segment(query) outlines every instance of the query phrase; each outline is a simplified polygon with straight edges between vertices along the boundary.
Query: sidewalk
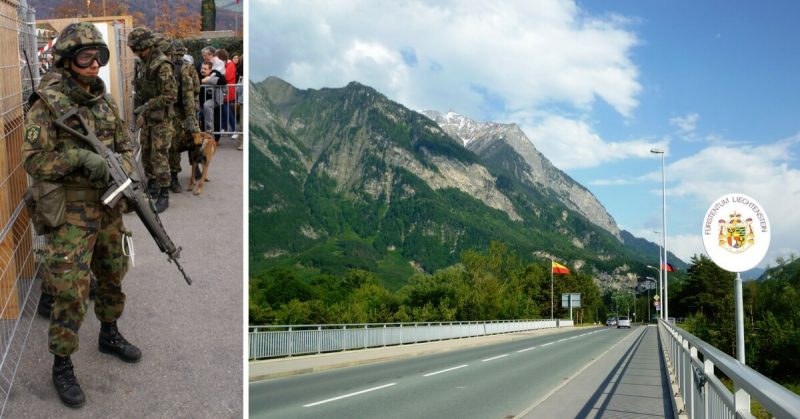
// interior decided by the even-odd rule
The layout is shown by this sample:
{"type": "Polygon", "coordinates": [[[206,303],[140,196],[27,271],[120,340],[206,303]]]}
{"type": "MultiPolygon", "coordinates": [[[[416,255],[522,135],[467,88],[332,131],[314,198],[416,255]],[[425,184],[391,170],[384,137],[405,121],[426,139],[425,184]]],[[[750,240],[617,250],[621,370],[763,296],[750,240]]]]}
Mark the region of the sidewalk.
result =
{"type": "Polygon", "coordinates": [[[540,403],[519,416],[525,418],[555,417],[608,418],[634,417],[639,418],[657,418],[674,417],[668,377],[663,367],[663,358],[658,341],[658,330],[655,325],[641,326],[583,371],[540,403]]]}
{"type": "Polygon", "coordinates": [[[249,362],[248,374],[250,382],[323,371],[385,361],[395,360],[486,345],[575,330],[572,326],[557,329],[553,328],[507,334],[458,339],[357,350],[327,353],[312,355],[254,361],[249,362]]]}
{"type": "MultiPolygon", "coordinates": [[[[125,224],[134,234],[136,258],[123,283],[123,289],[127,296],[125,312],[118,323],[121,331],[127,339],[141,348],[143,356],[139,363],[129,364],[97,350],[97,338],[100,326],[90,301],[80,333],[80,349],[72,357],[77,377],[86,395],[87,402],[81,409],[71,409],[63,405],[56,394],[51,378],[52,356],[47,350],[47,333],[48,321],[38,316],[34,319],[3,416],[10,418],[84,418],[131,417],[186,418],[190,417],[241,418],[243,414],[242,386],[243,264],[243,152],[236,149],[237,143],[224,135],[217,153],[210,166],[209,179],[200,196],[186,192],[171,194],[169,210],[159,216],[176,246],[183,247],[180,262],[194,282],[188,286],[175,266],[167,261],[134,213],[126,215],[125,224]]],[[[182,171],[178,178],[185,189],[188,185],[190,169],[184,152],[182,171]]],[[[37,299],[39,287],[36,283],[34,292],[37,299]]]]}

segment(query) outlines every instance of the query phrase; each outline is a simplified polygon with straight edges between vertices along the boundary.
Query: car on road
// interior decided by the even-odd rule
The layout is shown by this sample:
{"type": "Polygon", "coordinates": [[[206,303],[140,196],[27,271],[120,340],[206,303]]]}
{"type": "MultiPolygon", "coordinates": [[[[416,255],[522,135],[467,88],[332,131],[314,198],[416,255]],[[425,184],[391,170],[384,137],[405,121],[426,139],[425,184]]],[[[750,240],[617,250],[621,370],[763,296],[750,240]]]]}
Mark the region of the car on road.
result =
{"type": "Polygon", "coordinates": [[[607,326],[614,326],[618,323],[617,322],[616,318],[610,318],[608,319],[607,320],[607,326]]]}
{"type": "Polygon", "coordinates": [[[617,328],[625,327],[630,328],[631,328],[631,323],[629,318],[625,316],[620,316],[617,323],[617,328]]]}

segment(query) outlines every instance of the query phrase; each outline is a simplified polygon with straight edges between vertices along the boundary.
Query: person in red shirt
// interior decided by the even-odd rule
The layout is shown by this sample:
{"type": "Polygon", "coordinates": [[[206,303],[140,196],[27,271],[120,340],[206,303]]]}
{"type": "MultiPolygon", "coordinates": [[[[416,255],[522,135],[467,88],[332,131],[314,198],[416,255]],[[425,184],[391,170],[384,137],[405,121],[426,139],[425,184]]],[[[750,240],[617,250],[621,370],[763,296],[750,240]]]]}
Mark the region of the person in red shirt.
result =
{"type": "Polygon", "coordinates": [[[225,63],[225,76],[226,82],[229,86],[224,101],[221,113],[222,121],[221,128],[226,131],[233,132],[232,139],[238,139],[238,134],[236,134],[236,117],[235,113],[236,93],[235,85],[237,81],[236,78],[236,64],[232,61],[228,59],[227,51],[223,49],[217,49],[215,55],[225,63]]]}

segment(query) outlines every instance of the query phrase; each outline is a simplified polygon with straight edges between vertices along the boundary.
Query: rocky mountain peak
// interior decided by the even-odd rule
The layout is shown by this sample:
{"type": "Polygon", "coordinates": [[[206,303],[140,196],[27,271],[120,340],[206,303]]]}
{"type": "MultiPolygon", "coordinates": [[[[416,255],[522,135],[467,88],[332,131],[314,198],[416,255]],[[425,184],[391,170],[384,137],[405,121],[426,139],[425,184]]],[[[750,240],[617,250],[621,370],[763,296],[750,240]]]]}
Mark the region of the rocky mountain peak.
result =
{"type": "Polygon", "coordinates": [[[559,200],[569,208],[581,214],[590,221],[613,234],[617,239],[621,240],[620,230],[615,221],[593,194],[551,163],[545,156],[540,153],[518,125],[493,122],[479,122],[452,111],[445,114],[430,110],[422,112],[434,121],[450,136],[461,140],[465,147],[488,161],[494,161],[505,169],[513,168],[518,177],[532,186],[551,190],[559,200]],[[525,167],[516,167],[514,156],[505,155],[503,144],[509,146],[525,163],[525,167]]]}

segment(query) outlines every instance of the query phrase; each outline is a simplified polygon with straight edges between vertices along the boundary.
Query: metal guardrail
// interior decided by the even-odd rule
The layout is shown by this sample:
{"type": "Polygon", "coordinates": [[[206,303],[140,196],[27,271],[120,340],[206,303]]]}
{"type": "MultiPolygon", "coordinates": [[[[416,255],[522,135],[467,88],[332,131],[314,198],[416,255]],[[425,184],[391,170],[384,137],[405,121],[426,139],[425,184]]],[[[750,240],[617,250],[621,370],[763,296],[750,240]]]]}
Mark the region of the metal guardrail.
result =
{"type": "Polygon", "coordinates": [[[672,324],[659,320],[660,337],[667,356],[667,368],[677,387],[683,402],[682,412],[690,418],[751,418],[750,401],[751,397],[761,403],[770,414],[778,418],[800,418],[800,397],[796,394],[698,338],[672,324]],[[717,368],[733,381],[734,389],[733,393],[714,375],[717,368]]]}
{"type": "Polygon", "coordinates": [[[573,320],[546,320],[493,321],[473,322],[386,323],[355,324],[297,325],[280,325],[250,326],[248,356],[251,360],[256,359],[280,357],[378,347],[481,336],[557,327],[573,326],[573,320]]]}

